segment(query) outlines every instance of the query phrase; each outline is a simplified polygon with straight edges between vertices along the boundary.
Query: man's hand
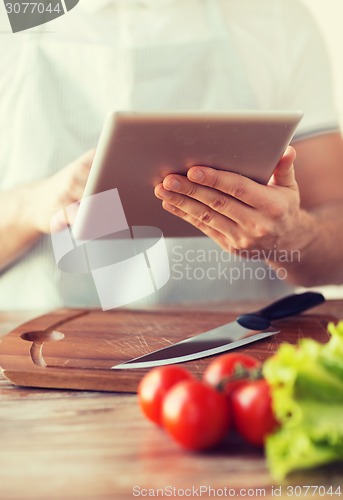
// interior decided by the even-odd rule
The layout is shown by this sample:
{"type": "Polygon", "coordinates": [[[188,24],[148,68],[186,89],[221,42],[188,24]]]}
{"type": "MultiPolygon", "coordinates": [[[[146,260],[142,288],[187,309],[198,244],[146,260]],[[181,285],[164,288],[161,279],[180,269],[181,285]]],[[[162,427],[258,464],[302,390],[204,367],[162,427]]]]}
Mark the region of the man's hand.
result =
{"type": "MultiPolygon", "coordinates": [[[[23,255],[44,233],[50,233],[50,223],[53,216],[67,206],[81,199],[89,173],[94,156],[94,150],[86,153],[79,158],[50,177],[43,180],[19,186],[11,190],[0,193],[0,211],[3,215],[0,219],[0,271],[1,272],[23,255]]],[[[57,222],[55,230],[62,229],[66,224],[64,217],[61,217],[61,221],[57,222]]]]}
{"type": "MultiPolygon", "coordinates": [[[[79,201],[82,197],[94,156],[96,150],[90,150],[52,176],[34,184],[31,193],[30,197],[32,201],[30,212],[31,210],[32,223],[37,230],[41,233],[50,233],[50,224],[52,217],[62,209],[75,202],[79,201]]],[[[56,225],[55,230],[62,229],[65,225],[64,216],[56,225]]]]}
{"type": "Polygon", "coordinates": [[[300,209],[300,195],[294,172],[295,149],[288,147],[267,186],[261,185],[247,178],[234,173],[220,171],[206,167],[191,167],[186,177],[179,175],[169,175],[155,189],[155,195],[162,200],[163,208],[190,223],[212,238],[223,248],[231,252],[238,253],[243,250],[246,256],[251,250],[267,250],[277,249],[288,250],[306,245],[309,233],[303,230],[306,213],[300,209]]]}

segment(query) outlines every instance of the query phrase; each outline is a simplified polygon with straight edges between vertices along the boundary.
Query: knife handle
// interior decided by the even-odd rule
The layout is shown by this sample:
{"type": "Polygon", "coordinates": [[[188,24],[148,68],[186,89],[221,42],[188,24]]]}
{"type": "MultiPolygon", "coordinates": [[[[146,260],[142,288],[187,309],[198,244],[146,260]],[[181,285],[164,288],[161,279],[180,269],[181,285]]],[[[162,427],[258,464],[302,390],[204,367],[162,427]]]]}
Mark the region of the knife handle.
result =
{"type": "Polygon", "coordinates": [[[270,321],[284,318],[299,314],[300,313],[318,305],[324,302],[325,298],[322,294],[315,292],[307,292],[300,294],[294,294],[283,298],[271,304],[260,310],[247,314],[242,315],[237,318],[237,322],[244,327],[253,330],[263,330],[270,327],[270,321]]]}

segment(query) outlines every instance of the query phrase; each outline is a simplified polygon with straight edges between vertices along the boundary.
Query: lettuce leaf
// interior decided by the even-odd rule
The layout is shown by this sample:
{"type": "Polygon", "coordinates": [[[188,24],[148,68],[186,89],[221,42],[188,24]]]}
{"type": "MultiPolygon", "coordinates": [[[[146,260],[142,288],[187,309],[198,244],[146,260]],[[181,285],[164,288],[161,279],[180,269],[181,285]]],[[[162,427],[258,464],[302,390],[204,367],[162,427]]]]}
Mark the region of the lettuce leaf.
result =
{"type": "Polygon", "coordinates": [[[323,345],[311,339],[302,339],[297,346],[282,343],[277,353],[264,364],[263,373],[271,387],[274,412],[281,425],[279,429],[268,437],[266,443],[266,452],[268,464],[274,479],[281,480],[293,470],[309,468],[335,461],[343,460],[343,320],[336,325],[329,323],[328,330],[331,335],[329,342],[323,345]]]}

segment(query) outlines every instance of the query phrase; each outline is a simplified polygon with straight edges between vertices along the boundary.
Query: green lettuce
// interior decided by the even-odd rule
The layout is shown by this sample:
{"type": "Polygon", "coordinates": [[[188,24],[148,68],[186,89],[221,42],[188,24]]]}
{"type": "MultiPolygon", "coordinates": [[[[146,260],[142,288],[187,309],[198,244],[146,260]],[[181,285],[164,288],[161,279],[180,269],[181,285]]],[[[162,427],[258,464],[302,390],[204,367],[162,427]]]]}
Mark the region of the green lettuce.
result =
{"type": "Polygon", "coordinates": [[[263,368],[263,373],[271,387],[274,412],[280,424],[279,428],[266,439],[266,454],[269,467],[274,479],[281,480],[293,470],[309,468],[332,462],[343,460],[343,320],[336,325],[329,323],[328,330],[331,335],[329,343],[321,344],[311,339],[302,339],[297,346],[289,344],[282,344],[275,356],[266,361],[263,368]]]}

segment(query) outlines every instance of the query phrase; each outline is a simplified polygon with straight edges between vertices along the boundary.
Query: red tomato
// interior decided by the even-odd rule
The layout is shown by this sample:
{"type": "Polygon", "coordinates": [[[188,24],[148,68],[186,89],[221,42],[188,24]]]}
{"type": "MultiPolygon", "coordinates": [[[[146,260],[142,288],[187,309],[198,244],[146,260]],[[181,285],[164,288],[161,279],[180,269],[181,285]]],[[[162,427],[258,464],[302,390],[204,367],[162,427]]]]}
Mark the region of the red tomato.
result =
{"type": "Polygon", "coordinates": [[[229,408],[225,396],[201,381],[182,381],[170,390],[164,400],[162,410],[162,416],[163,424],[167,432],[181,445],[186,449],[195,450],[201,450],[209,448],[219,443],[226,434],[228,430],[230,421],[229,412],[229,408]]]}
{"type": "Polygon", "coordinates": [[[188,380],[193,379],[193,376],[185,369],[179,366],[171,365],[156,368],[147,373],[142,379],[138,387],[138,398],[141,409],[146,417],[157,424],[161,426],[161,409],[163,400],[168,391],[176,384],[183,380],[188,380]]]}
{"type": "Polygon", "coordinates": [[[276,429],[278,424],[273,414],[272,407],[272,402],[269,385],[264,378],[256,381],[252,381],[237,389],[231,394],[231,399],[233,422],[236,429],[248,443],[258,446],[263,446],[266,437],[276,429]]]}
{"type": "MultiPolygon", "coordinates": [[[[217,389],[221,382],[227,378],[229,378],[239,374],[243,370],[253,370],[261,367],[261,362],[252,356],[238,353],[229,353],[220,356],[210,363],[206,369],[203,376],[204,381],[217,389]]],[[[223,389],[226,394],[229,395],[238,387],[245,385],[246,381],[247,380],[242,379],[234,381],[234,380],[228,382],[223,389]]]]}

